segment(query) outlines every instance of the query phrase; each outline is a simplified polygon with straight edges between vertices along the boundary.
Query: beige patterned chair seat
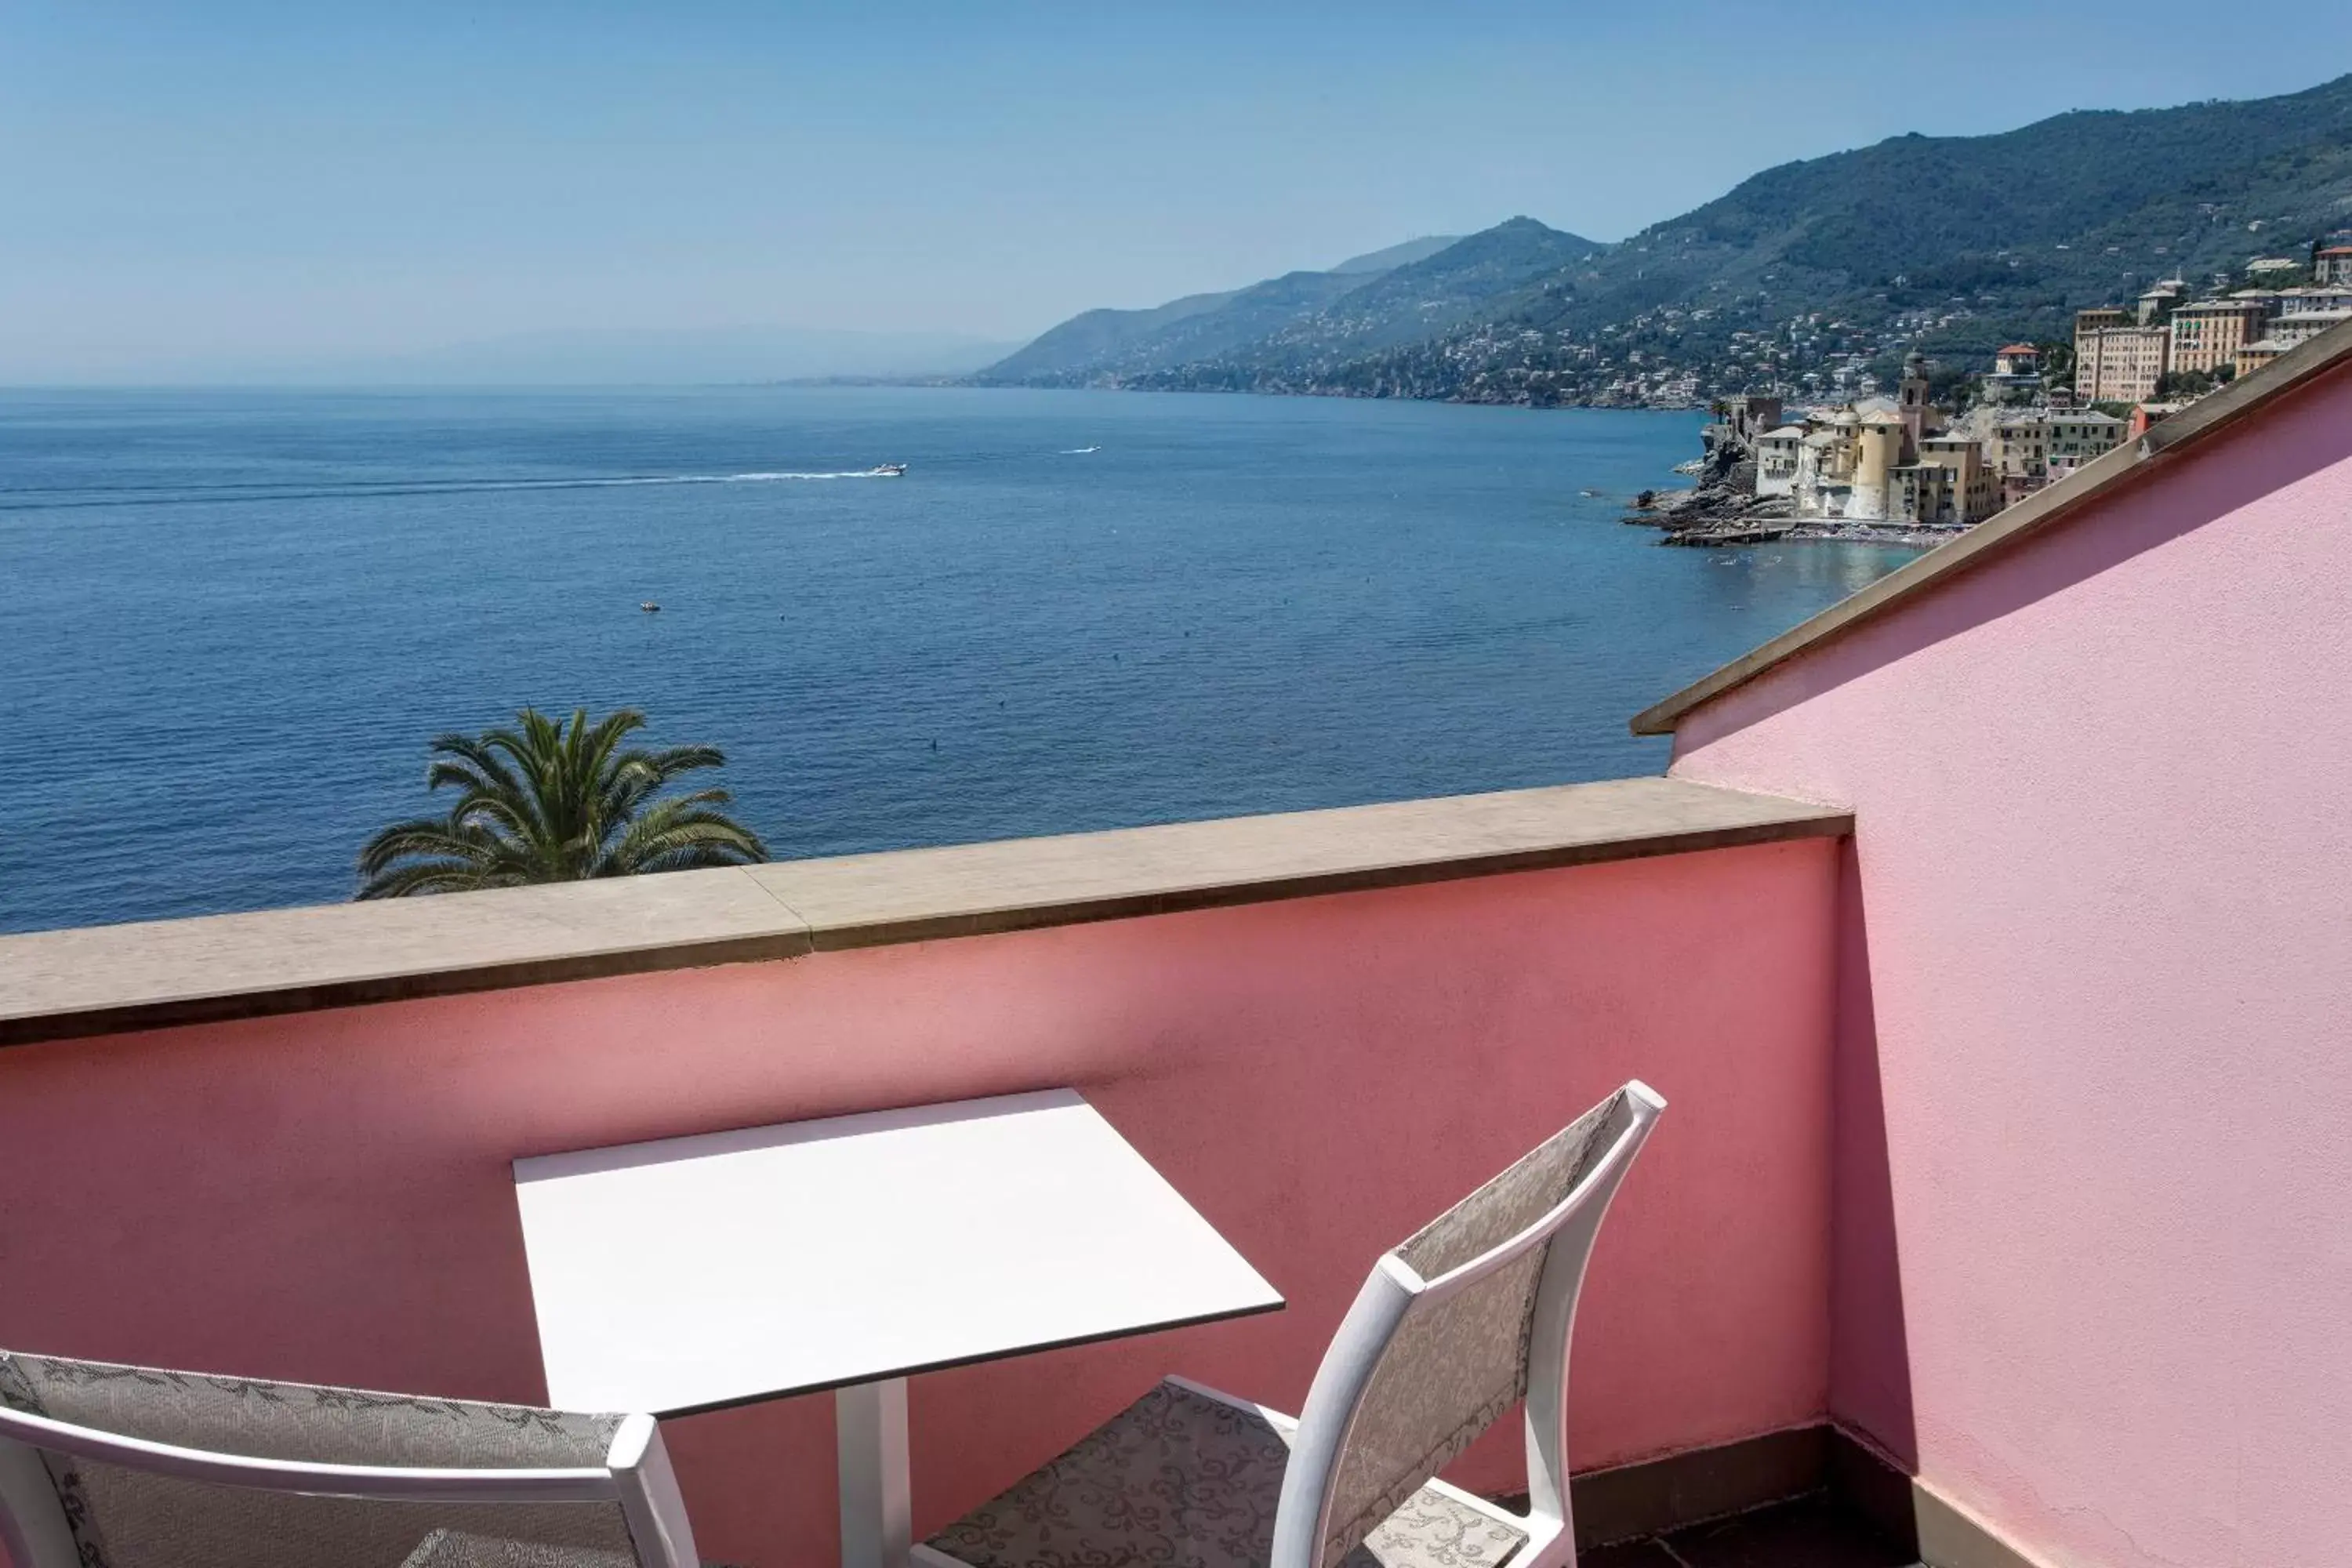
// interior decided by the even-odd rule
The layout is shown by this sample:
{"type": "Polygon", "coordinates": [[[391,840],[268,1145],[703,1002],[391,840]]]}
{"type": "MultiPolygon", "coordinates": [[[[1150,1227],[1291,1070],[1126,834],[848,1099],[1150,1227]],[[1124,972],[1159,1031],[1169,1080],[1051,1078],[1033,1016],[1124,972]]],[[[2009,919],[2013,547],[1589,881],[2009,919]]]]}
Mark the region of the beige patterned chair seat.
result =
{"type": "Polygon", "coordinates": [[[551,1545],[545,1542],[481,1535],[439,1528],[431,1532],[404,1561],[400,1568],[637,1568],[635,1554],[590,1547],[551,1545]]]}
{"type": "MultiPolygon", "coordinates": [[[[1291,1434],[1251,1407],[1229,1404],[1170,1380],[1057,1458],[929,1539],[929,1549],[978,1568],[1266,1568],[1291,1434]]],[[[1500,1568],[1526,1541],[1524,1531],[1425,1485],[1347,1558],[1343,1568],[1500,1568]]]]}
{"type": "MultiPolygon", "coordinates": [[[[560,1546],[533,1541],[480,1535],[441,1528],[430,1533],[404,1561],[400,1568],[638,1568],[635,1555],[590,1547],[560,1546]]],[[[706,1563],[704,1568],[730,1568],[728,1564],[706,1563]]]]}

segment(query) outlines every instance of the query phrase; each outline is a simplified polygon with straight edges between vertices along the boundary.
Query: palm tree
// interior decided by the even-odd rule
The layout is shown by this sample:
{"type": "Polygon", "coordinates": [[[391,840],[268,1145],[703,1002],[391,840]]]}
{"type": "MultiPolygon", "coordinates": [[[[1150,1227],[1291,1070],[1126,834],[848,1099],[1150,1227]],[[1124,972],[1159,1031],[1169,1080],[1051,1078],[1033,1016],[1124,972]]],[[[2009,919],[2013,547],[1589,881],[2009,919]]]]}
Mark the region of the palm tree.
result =
{"type": "Polygon", "coordinates": [[[435,739],[427,788],[453,786],[461,793],[447,816],[397,823],[373,837],[359,855],[360,900],[740,864],[766,860],[767,851],[755,835],[717,808],[730,801],[728,791],[713,787],[655,801],[654,795],[679,774],[723,765],[723,753],[710,746],[621,750],[622,740],[646,723],[642,711],[622,708],[592,725],[583,709],[565,721],[524,709],[515,728],[495,728],[478,737],[451,733],[435,739]]]}

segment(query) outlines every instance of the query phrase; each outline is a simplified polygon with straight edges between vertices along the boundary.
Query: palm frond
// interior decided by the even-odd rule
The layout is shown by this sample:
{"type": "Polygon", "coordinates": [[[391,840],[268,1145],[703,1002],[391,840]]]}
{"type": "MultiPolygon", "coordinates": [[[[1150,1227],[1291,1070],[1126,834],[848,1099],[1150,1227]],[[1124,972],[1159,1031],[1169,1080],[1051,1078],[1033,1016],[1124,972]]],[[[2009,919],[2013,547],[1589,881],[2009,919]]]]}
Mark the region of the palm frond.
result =
{"type": "MultiPolygon", "coordinates": [[[[724,814],[709,809],[712,801],[690,796],[659,802],[638,816],[607,856],[608,875],[633,875],[651,870],[754,863],[768,859],[767,850],[757,836],[724,814]]],[[[724,792],[699,792],[705,796],[717,793],[723,801],[724,792]]]]}
{"type": "Polygon", "coordinates": [[[724,789],[708,788],[658,800],[657,792],[681,774],[724,765],[723,752],[708,745],[624,749],[624,742],[646,723],[641,710],[624,708],[592,722],[583,708],[558,719],[525,707],[512,723],[472,736],[450,732],[433,740],[427,789],[455,791],[447,816],[394,824],[370,838],[360,853],[361,899],[395,897],[764,860],[767,852],[757,836],[718,809],[732,799],[724,789]]]}
{"type": "Polygon", "coordinates": [[[434,893],[478,890],[498,884],[486,880],[480,868],[469,863],[442,860],[415,860],[383,870],[367,879],[354,896],[357,900],[365,900],[434,893]]]}
{"type": "Polygon", "coordinates": [[[492,790],[520,795],[523,785],[496,749],[486,743],[487,740],[450,731],[434,739],[430,749],[440,759],[428,769],[428,788],[437,788],[444,773],[452,778],[459,777],[461,768],[468,768],[482,785],[492,790]]]}
{"type": "Polygon", "coordinates": [[[482,846],[464,826],[446,818],[422,818],[394,825],[373,836],[361,851],[359,862],[362,874],[373,876],[401,858],[415,857],[473,860],[480,858],[482,846]]]}

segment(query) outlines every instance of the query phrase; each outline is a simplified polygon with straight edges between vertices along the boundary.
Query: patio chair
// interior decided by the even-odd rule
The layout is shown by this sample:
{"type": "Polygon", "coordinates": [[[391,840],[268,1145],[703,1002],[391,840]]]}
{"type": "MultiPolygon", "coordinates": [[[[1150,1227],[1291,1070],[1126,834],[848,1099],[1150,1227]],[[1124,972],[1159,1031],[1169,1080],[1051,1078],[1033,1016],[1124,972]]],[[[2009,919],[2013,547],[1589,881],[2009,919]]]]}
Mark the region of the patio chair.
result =
{"type": "Polygon", "coordinates": [[[585,1415],[0,1352],[0,1542],[16,1568],[697,1568],[691,1532],[656,1424],[649,1415],[585,1415]]]}
{"type": "Polygon", "coordinates": [[[1591,1247],[1610,1201],[1665,1104],[1648,1086],[1633,1080],[1377,1261],[1327,1351],[1298,1418],[1172,1376],[1050,1463],[915,1548],[916,1568],[1028,1568],[1148,1563],[1156,1568],[1573,1568],[1575,1559],[1565,1455],[1567,1362],[1575,1308],[1591,1247]],[[1434,1479],[1439,1471],[1523,1397],[1530,1509],[1523,1517],[1434,1479]]]}

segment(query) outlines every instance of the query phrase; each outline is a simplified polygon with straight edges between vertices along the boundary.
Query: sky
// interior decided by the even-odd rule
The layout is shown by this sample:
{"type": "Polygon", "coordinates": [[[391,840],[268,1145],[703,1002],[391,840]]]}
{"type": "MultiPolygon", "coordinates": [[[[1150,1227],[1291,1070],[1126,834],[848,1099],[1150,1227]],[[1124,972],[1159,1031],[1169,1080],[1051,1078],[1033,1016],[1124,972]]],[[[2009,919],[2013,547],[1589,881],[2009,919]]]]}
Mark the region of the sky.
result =
{"type": "Polygon", "coordinates": [[[1520,215],[1609,240],[1708,200],[1759,168],[1898,135],[1991,132],[2074,108],[2127,108],[2299,90],[2352,60],[2352,7],[2294,6],[2294,47],[2176,49],[2165,41],[2210,30],[2210,5],[1976,7],[1957,30],[1949,6],[1548,4],[440,4],[0,0],[0,383],[210,378],[532,333],[785,327],[1022,340],[1085,307],[1145,305],[1520,215]]]}

